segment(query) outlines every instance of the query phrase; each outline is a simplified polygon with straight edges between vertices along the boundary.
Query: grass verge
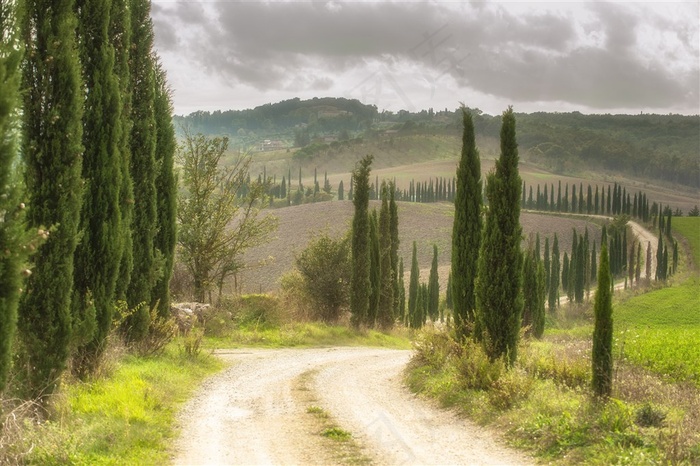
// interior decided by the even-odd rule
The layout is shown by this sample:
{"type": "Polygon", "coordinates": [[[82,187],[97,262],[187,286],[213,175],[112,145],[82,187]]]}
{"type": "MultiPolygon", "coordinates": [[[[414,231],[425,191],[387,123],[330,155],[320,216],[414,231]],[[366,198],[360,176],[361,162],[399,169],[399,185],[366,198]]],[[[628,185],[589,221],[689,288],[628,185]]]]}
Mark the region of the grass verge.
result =
{"type": "Polygon", "coordinates": [[[368,346],[401,349],[411,349],[408,330],[399,327],[391,332],[385,333],[374,330],[356,330],[349,327],[312,322],[293,322],[280,325],[243,325],[233,329],[222,337],[205,337],[205,346],[211,348],[262,347],[267,348],[329,346],[368,346]]]}
{"type": "Polygon", "coordinates": [[[22,440],[11,447],[17,450],[16,456],[29,464],[55,465],[62,464],[85,465],[107,465],[124,464],[159,465],[169,462],[168,450],[176,433],[174,422],[177,410],[205,377],[223,368],[222,361],[208,355],[191,358],[184,356],[177,348],[177,342],[172,342],[162,356],[147,358],[126,356],[110,376],[88,383],[73,382],[65,384],[61,397],[55,403],[55,414],[50,421],[39,423],[24,421],[22,440]]]}
{"type": "Polygon", "coordinates": [[[616,363],[613,397],[605,402],[593,399],[590,388],[590,340],[566,335],[560,331],[553,337],[547,337],[542,341],[523,341],[518,362],[512,370],[506,370],[500,361],[491,363],[477,344],[460,345],[444,333],[426,332],[416,340],[416,355],[406,371],[406,382],[413,391],[437,399],[445,407],[456,408],[482,425],[490,425],[502,431],[509,443],[530,452],[540,460],[555,464],[700,464],[700,391],[691,384],[667,383],[647,370],[618,359],[616,363]]]}

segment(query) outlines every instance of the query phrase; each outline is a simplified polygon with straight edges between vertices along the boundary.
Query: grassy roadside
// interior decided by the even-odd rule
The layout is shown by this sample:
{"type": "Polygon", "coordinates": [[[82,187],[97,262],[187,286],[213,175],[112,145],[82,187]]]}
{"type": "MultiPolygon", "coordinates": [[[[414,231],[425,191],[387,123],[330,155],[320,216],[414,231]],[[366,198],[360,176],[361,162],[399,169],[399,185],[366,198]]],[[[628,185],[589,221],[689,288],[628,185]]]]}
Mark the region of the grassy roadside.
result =
{"type": "MultiPolygon", "coordinates": [[[[593,399],[590,388],[592,317],[591,305],[562,307],[557,318],[549,318],[543,340],[523,340],[515,370],[505,371],[499,362],[490,363],[478,345],[461,346],[444,333],[424,332],[416,341],[417,354],[406,371],[406,381],[413,391],[438,400],[443,406],[456,408],[481,424],[493,426],[501,430],[509,443],[530,452],[540,460],[554,464],[700,464],[700,281],[697,274],[683,269],[662,288],[655,284],[650,291],[630,290],[615,293],[613,309],[615,369],[612,398],[604,403],[593,399]]],[[[700,248],[700,224],[693,218],[686,232],[684,222],[676,222],[696,255],[700,248]]]]}
{"type": "Polygon", "coordinates": [[[196,358],[187,357],[178,348],[176,340],[168,346],[163,354],[157,357],[143,358],[129,355],[120,360],[110,376],[87,383],[67,382],[55,403],[53,419],[39,424],[26,420],[16,427],[23,429],[16,443],[5,446],[5,451],[0,450],[0,464],[6,459],[11,465],[13,458],[22,463],[47,465],[60,464],[91,465],[110,465],[123,464],[158,465],[168,462],[168,446],[176,435],[175,416],[180,406],[194,391],[205,377],[223,368],[225,364],[212,356],[201,354],[196,358]]]}
{"type": "Polygon", "coordinates": [[[223,348],[252,347],[272,348],[293,347],[299,348],[325,346],[363,346],[382,347],[398,349],[411,349],[408,329],[398,328],[387,333],[371,330],[356,330],[350,327],[312,322],[293,322],[280,325],[243,325],[232,330],[224,336],[214,337],[205,337],[203,344],[206,348],[218,349],[223,348]]]}
{"type": "MultiPolygon", "coordinates": [[[[175,423],[177,413],[184,401],[188,399],[206,377],[224,368],[225,364],[205,350],[246,346],[270,348],[326,346],[373,346],[410,349],[409,333],[398,330],[387,334],[375,331],[358,331],[345,327],[314,323],[271,324],[258,319],[256,324],[249,322],[226,329],[226,336],[203,337],[197,357],[186,354],[185,345],[194,343],[192,337],[173,340],[162,355],[145,358],[129,355],[115,356],[112,371],[105,377],[86,383],[69,380],[65,382],[61,393],[54,401],[52,420],[38,424],[29,420],[7,421],[19,412],[3,412],[4,405],[0,407],[6,427],[15,432],[0,432],[0,464],[32,464],[53,465],[64,464],[87,465],[160,465],[169,462],[169,448],[177,434],[175,423]]],[[[337,449],[350,464],[365,464],[366,460],[354,450],[351,442],[341,442],[337,449]]],[[[337,443],[333,435],[339,433],[324,425],[333,446],[337,443]]]]}

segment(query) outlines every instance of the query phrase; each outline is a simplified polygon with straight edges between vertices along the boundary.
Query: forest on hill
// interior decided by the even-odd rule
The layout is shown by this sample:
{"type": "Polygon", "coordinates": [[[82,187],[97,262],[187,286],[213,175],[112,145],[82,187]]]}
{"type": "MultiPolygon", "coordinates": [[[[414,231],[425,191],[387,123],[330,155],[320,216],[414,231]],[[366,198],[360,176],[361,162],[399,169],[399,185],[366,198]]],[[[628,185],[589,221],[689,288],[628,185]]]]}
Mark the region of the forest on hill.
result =
{"type": "MultiPolygon", "coordinates": [[[[518,142],[523,159],[555,173],[568,174],[586,171],[601,171],[678,184],[696,188],[700,186],[700,138],[700,116],[640,114],[636,115],[585,115],[579,112],[561,113],[518,114],[518,142]]],[[[230,137],[232,147],[260,149],[264,141],[276,140],[275,148],[313,150],[333,141],[348,139],[372,139],[390,134],[394,137],[446,134],[458,139],[460,132],[460,109],[381,112],[373,105],[365,105],[355,99],[330,98],[293,99],[252,109],[208,112],[200,111],[184,116],[176,116],[174,121],[177,128],[188,128],[193,132],[230,137]]],[[[471,109],[477,138],[497,138],[502,117],[488,115],[477,109],[471,109]]]]}

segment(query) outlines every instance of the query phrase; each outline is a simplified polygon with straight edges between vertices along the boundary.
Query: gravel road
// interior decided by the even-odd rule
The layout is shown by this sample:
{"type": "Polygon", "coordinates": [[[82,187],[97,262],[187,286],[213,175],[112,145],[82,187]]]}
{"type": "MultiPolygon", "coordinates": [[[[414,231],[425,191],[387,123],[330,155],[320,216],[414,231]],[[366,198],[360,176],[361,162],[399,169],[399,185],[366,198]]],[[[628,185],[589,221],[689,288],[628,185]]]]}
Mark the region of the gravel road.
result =
{"type": "Polygon", "coordinates": [[[314,349],[248,350],[221,351],[218,355],[232,364],[230,368],[208,380],[180,414],[181,435],[175,446],[173,463],[177,465],[251,464],[332,464],[336,461],[325,445],[312,416],[306,412],[308,398],[329,413],[341,428],[350,432],[366,457],[376,464],[531,464],[532,460],[506,447],[490,432],[411,394],[402,384],[402,372],[411,355],[411,351],[370,348],[318,348],[314,349]],[[299,393],[301,376],[305,381],[303,398],[299,393]]]}

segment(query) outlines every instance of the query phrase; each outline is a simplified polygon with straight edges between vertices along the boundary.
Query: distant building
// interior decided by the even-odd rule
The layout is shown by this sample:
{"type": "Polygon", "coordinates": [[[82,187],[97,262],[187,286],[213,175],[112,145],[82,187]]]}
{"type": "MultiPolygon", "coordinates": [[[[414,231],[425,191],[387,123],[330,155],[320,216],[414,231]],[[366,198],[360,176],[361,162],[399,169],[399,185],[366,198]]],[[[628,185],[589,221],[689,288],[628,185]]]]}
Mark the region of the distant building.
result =
{"type": "Polygon", "coordinates": [[[259,147],[259,151],[270,151],[284,149],[287,147],[283,141],[266,139],[262,141],[259,147]]]}

